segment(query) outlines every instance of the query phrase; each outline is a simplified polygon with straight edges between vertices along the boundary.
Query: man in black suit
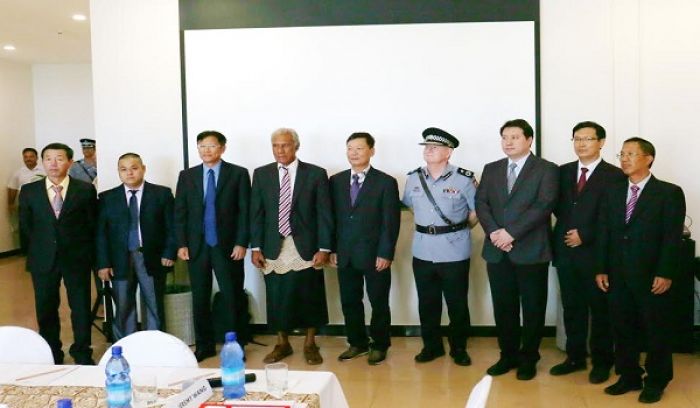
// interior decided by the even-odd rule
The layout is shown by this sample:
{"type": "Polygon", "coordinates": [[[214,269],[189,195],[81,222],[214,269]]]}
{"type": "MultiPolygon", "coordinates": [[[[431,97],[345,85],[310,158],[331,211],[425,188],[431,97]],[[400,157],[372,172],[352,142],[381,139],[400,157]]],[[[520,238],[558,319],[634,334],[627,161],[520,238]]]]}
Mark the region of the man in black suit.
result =
{"type": "Polygon", "coordinates": [[[639,401],[645,403],[659,402],[666,386],[673,378],[671,339],[673,306],[668,290],[679,272],[681,240],[686,207],[684,193],[679,186],[656,179],[650,172],[655,156],[655,147],[645,139],[635,137],[625,141],[619,156],[622,170],[629,179],[611,186],[604,197],[600,213],[599,262],[596,283],[601,290],[610,294],[610,310],[615,338],[615,367],[620,376],[618,381],[605,389],[606,394],[617,395],[642,388],[642,375],[645,371],[639,365],[640,351],[646,350],[646,375],[639,401]]]}
{"type": "Polygon", "coordinates": [[[135,293],[138,284],[144,306],[142,328],[149,330],[162,330],[164,322],[163,301],[167,268],[173,267],[176,251],[173,223],[174,198],[169,188],[143,181],[146,167],[137,153],[125,153],[118,159],[118,172],[122,184],[99,195],[99,211],[96,242],[98,275],[102,281],[112,281],[113,299],[116,305],[113,332],[116,340],[135,332],[137,323],[135,293]]]}
{"type": "Polygon", "coordinates": [[[554,213],[557,218],[553,238],[554,264],[557,268],[564,314],[564,323],[567,337],[566,344],[567,359],[549,370],[552,375],[563,375],[586,369],[587,346],[589,343],[593,368],[589,375],[589,381],[595,384],[605,382],[608,378],[614,361],[612,332],[608,310],[608,297],[595,286],[595,246],[598,229],[597,221],[601,198],[611,185],[625,178],[621,170],[603,160],[599,154],[606,141],[606,130],[597,123],[588,121],[577,124],[572,131],[574,150],[579,160],[560,166],[560,178],[559,197],[554,213]],[[590,319],[590,340],[589,335],[589,315],[590,319]]]}
{"type": "Polygon", "coordinates": [[[368,133],[360,132],[351,134],[346,142],[347,156],[352,168],[330,177],[330,185],[335,221],[334,253],[330,255],[331,264],[337,266],[342,308],[350,347],[338,357],[341,362],[369,353],[368,360],[369,365],[376,365],[385,360],[390,341],[391,317],[389,303],[389,296],[391,284],[391,267],[400,226],[400,207],[397,180],[369,164],[374,152],[375,139],[368,133]],[[370,329],[371,345],[366,331],[363,298],[365,281],[372,310],[370,329]]]}
{"type": "Polygon", "coordinates": [[[547,297],[548,268],[551,257],[550,239],[551,227],[551,213],[556,202],[558,186],[558,169],[555,164],[535,156],[530,151],[534,133],[532,128],[523,118],[506,122],[500,129],[502,149],[508,157],[485,165],[476,196],[476,212],[486,234],[482,255],[486,261],[501,354],[499,361],[487,370],[488,374],[495,376],[504,374],[517,367],[517,379],[530,381],[536,374],[536,364],[540,357],[539,350],[544,325],[547,297]],[[520,308],[522,304],[522,331],[520,325],[520,308]]]}
{"type": "Polygon", "coordinates": [[[60,323],[58,311],[60,300],[59,288],[62,279],[66,288],[71,314],[74,342],[69,351],[77,364],[92,366],[90,295],[91,269],[94,258],[94,242],[97,204],[94,185],[66,176],[72,163],[73,152],[70,147],[59,143],[51,143],[42,150],[41,155],[47,178],[25,185],[20,192],[19,207],[22,249],[27,253],[27,268],[31,273],[34,289],[36,310],[39,332],[51,347],[55,363],[62,364],[64,359],[60,337],[60,323]]]}
{"type": "Polygon", "coordinates": [[[328,318],[323,271],[322,266],[327,263],[332,242],[332,232],[333,224],[327,174],[324,169],[298,160],[295,155],[300,145],[298,135],[293,129],[283,128],[274,131],[271,138],[273,153],[276,161],[256,169],[253,176],[251,204],[251,239],[252,263],[265,274],[268,326],[279,334],[275,349],[263,359],[267,363],[279,361],[293,353],[287,333],[294,328],[306,328],[304,354],[306,362],[311,365],[321,364],[323,360],[315,341],[317,328],[328,323],[328,318]]]}
{"type": "Polygon", "coordinates": [[[225,310],[220,315],[226,318],[225,331],[237,331],[239,343],[244,346],[249,339],[247,300],[244,290],[244,274],[243,261],[249,241],[248,217],[250,193],[250,179],[247,169],[223,161],[221,157],[226,149],[226,137],[218,131],[203,131],[197,137],[198,153],[203,163],[180,172],[176,190],[175,207],[175,227],[179,258],[187,260],[192,291],[196,344],[195,356],[199,362],[216,354],[211,305],[212,269],[214,270],[225,310]]]}

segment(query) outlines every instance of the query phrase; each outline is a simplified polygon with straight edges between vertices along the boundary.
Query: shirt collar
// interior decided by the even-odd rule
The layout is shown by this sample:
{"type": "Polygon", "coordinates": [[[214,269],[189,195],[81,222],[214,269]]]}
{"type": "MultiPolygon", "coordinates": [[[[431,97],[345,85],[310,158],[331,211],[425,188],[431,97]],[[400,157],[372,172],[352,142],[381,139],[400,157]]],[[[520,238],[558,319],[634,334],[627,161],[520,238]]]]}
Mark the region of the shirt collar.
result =
{"type": "Polygon", "coordinates": [[[590,174],[594,171],[598,164],[602,161],[602,157],[598,157],[598,159],[591,163],[587,165],[583,165],[579,159],[578,164],[578,170],[580,174],[581,169],[585,167],[586,168],[588,169],[588,174],[590,174]]]}
{"type": "Polygon", "coordinates": [[[131,189],[132,190],[136,190],[138,195],[138,192],[142,192],[144,187],[145,182],[143,182],[140,186],[136,188],[132,188],[127,186],[124,184],[123,185],[125,192],[128,195],[131,189]]]}
{"type": "Polygon", "coordinates": [[[298,158],[295,158],[295,160],[286,166],[280,163],[277,163],[278,170],[282,168],[282,167],[286,167],[289,171],[296,171],[296,170],[298,167],[299,162],[298,158]]]}
{"type": "Polygon", "coordinates": [[[508,163],[509,165],[512,163],[516,163],[517,167],[515,167],[519,170],[521,170],[523,167],[525,163],[532,153],[530,152],[528,152],[528,154],[521,158],[517,160],[513,160],[509,158],[508,159],[508,163]]]}
{"type": "MultiPolygon", "coordinates": [[[[440,177],[437,180],[449,178],[454,172],[456,168],[457,167],[448,162],[440,177]]],[[[430,174],[427,168],[427,166],[422,167],[422,171],[425,177],[428,178],[430,177],[430,174]]]]}
{"type": "MultiPolygon", "coordinates": [[[[59,185],[63,187],[64,195],[69,185],[70,179],[70,177],[66,175],[66,176],[59,185]]],[[[45,180],[46,189],[49,190],[54,185],[47,176],[45,180]]]]}
{"type": "Polygon", "coordinates": [[[644,189],[645,185],[647,184],[650,179],[652,175],[651,171],[646,177],[639,182],[637,183],[632,183],[628,178],[628,189],[631,188],[632,185],[635,185],[639,187],[640,191],[644,189]]]}

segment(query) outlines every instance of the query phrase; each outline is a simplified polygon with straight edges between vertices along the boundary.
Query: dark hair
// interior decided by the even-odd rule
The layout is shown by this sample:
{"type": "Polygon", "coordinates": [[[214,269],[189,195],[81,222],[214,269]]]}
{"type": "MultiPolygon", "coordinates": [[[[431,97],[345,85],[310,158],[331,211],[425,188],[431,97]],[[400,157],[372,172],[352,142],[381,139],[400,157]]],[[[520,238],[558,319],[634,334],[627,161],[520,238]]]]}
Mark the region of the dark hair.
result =
{"type": "Polygon", "coordinates": [[[645,139],[638,137],[633,137],[624,141],[623,144],[630,143],[637,143],[643,153],[652,157],[652,161],[649,165],[649,168],[651,168],[653,164],[655,157],[655,148],[653,144],[645,139]]]}
{"type": "Polygon", "coordinates": [[[44,158],[44,154],[46,150],[64,150],[68,159],[71,160],[73,159],[73,151],[68,145],[61,143],[50,143],[42,149],[41,154],[41,158],[43,159],[44,158]]]}
{"type": "Polygon", "coordinates": [[[585,121],[579,123],[575,125],[572,131],[572,138],[574,133],[583,128],[593,128],[595,131],[597,139],[606,139],[606,132],[604,128],[596,122],[590,121],[585,121]]]}
{"type": "Polygon", "coordinates": [[[34,153],[35,156],[38,156],[38,153],[36,149],[29,147],[22,149],[22,154],[24,155],[25,153],[30,152],[34,153]]]}
{"type": "Polygon", "coordinates": [[[129,158],[133,158],[137,159],[142,162],[141,156],[136,153],[130,152],[128,152],[123,154],[118,158],[118,162],[124,159],[129,158]]]}
{"type": "Polygon", "coordinates": [[[346,141],[346,144],[355,139],[361,139],[359,138],[365,139],[366,142],[370,149],[374,148],[375,142],[375,140],[372,135],[366,132],[354,132],[356,133],[351,134],[346,141]]]}
{"type": "Polygon", "coordinates": [[[531,138],[535,135],[533,129],[526,120],[522,119],[513,119],[515,120],[510,120],[504,123],[500,129],[500,133],[502,136],[504,128],[511,127],[517,127],[521,129],[526,138],[531,138]]]}
{"type": "Polygon", "coordinates": [[[208,137],[215,137],[219,143],[219,144],[223,146],[226,145],[226,141],[227,141],[226,137],[221,133],[217,131],[211,130],[205,130],[197,135],[196,141],[199,143],[199,142],[208,137]]]}

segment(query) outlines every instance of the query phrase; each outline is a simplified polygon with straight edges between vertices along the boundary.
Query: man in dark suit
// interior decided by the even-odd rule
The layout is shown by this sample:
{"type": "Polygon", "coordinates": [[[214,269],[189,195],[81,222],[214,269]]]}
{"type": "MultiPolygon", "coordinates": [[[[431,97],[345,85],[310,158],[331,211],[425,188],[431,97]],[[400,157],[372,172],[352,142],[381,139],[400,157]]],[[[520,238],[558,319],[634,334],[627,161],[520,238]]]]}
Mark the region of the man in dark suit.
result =
{"type": "Polygon", "coordinates": [[[369,353],[368,360],[369,365],[376,365],[385,360],[390,341],[391,317],[389,303],[389,296],[391,284],[391,267],[400,226],[400,207],[397,180],[369,164],[374,152],[375,139],[368,133],[360,132],[351,135],[346,142],[347,156],[352,168],[330,177],[330,185],[335,221],[334,253],[330,255],[332,265],[337,266],[342,308],[345,319],[345,325],[350,347],[338,357],[341,362],[369,353]],[[365,281],[372,310],[370,329],[371,345],[366,331],[363,298],[365,281]]]}
{"type": "Polygon", "coordinates": [[[167,268],[173,267],[176,251],[173,223],[174,198],[169,188],[143,181],[146,169],[140,156],[134,153],[125,153],[118,159],[118,172],[122,184],[99,195],[99,211],[96,242],[98,275],[102,281],[112,281],[113,299],[116,305],[113,332],[116,340],[135,332],[137,323],[135,293],[138,284],[144,306],[142,328],[149,330],[162,330],[164,322],[163,303],[167,268]]]}
{"type": "Polygon", "coordinates": [[[211,305],[212,273],[213,268],[221,294],[224,310],[220,315],[226,318],[225,330],[238,332],[238,341],[243,347],[250,338],[248,325],[247,300],[244,290],[244,276],[243,261],[249,241],[248,216],[250,193],[250,179],[247,169],[223,161],[221,157],[226,149],[226,137],[218,131],[203,131],[197,137],[198,152],[203,164],[181,171],[177,185],[175,203],[175,227],[179,258],[188,261],[190,281],[192,289],[196,344],[195,355],[198,361],[216,355],[211,305]]]}
{"type": "Polygon", "coordinates": [[[73,152],[70,147],[59,143],[51,143],[42,150],[41,155],[47,178],[25,185],[20,192],[19,207],[22,249],[27,253],[27,268],[31,273],[34,289],[37,320],[40,334],[50,345],[56,364],[62,364],[64,359],[60,337],[60,323],[58,311],[60,300],[59,288],[62,279],[66,288],[71,314],[74,342],[69,351],[77,364],[92,365],[90,295],[90,275],[94,257],[94,242],[97,204],[94,185],[66,176],[72,163],[73,152]]]}
{"type": "Polygon", "coordinates": [[[559,197],[554,213],[557,218],[553,238],[554,264],[557,268],[564,314],[564,323],[567,337],[566,342],[567,359],[549,370],[552,375],[563,375],[586,369],[587,346],[589,343],[593,368],[589,375],[589,381],[595,384],[604,382],[608,379],[614,360],[612,335],[608,310],[608,298],[595,285],[595,245],[598,234],[597,218],[602,196],[612,184],[625,178],[621,170],[603,160],[599,154],[606,141],[606,129],[594,122],[581,122],[573,128],[572,139],[578,160],[560,166],[560,178],[559,197]],[[589,335],[589,315],[590,319],[590,340],[589,335]]]}
{"type": "Polygon", "coordinates": [[[622,171],[629,178],[610,187],[603,199],[600,213],[599,262],[596,283],[601,290],[610,294],[610,310],[615,338],[615,367],[620,376],[618,381],[604,390],[607,394],[618,395],[644,387],[639,397],[639,402],[652,403],[659,401],[666,386],[673,378],[671,339],[673,306],[668,290],[679,271],[681,240],[686,209],[684,193],[680,187],[657,179],[649,172],[655,158],[655,147],[645,139],[635,137],[625,141],[619,155],[622,171]],[[642,382],[643,369],[639,365],[640,352],[646,349],[646,376],[642,382]],[[640,339],[646,338],[645,345],[640,339]]]}
{"type": "Polygon", "coordinates": [[[532,128],[523,118],[506,122],[500,129],[502,149],[508,157],[485,165],[476,196],[476,212],[486,234],[482,255],[486,261],[501,354],[500,360],[486,371],[493,376],[504,374],[517,367],[517,379],[530,381],[536,374],[536,364],[540,357],[539,350],[544,325],[547,297],[548,268],[551,257],[550,237],[551,229],[551,213],[556,202],[558,186],[558,169],[556,165],[533,155],[530,151],[534,133],[532,128]],[[521,331],[520,322],[520,309],[521,305],[523,319],[521,331]]]}
{"type": "Polygon", "coordinates": [[[268,326],[279,334],[275,349],[263,359],[267,363],[279,361],[293,353],[287,333],[294,328],[306,328],[304,355],[307,363],[311,365],[321,364],[323,360],[315,341],[317,328],[328,323],[328,318],[323,271],[322,266],[327,263],[332,242],[332,232],[333,224],[327,174],[324,169],[298,160],[295,156],[300,144],[297,133],[293,129],[281,128],[272,133],[272,149],[276,161],[256,169],[253,176],[251,204],[251,239],[252,263],[265,274],[268,326]]]}

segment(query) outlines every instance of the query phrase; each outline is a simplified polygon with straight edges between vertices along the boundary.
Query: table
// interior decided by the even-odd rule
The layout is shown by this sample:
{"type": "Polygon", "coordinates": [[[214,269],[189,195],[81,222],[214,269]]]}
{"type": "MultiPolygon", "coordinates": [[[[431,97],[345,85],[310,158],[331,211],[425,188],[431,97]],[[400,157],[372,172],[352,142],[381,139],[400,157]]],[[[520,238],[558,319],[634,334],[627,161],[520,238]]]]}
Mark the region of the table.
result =
{"type": "MultiPolygon", "coordinates": [[[[12,364],[0,364],[0,384],[28,386],[36,387],[41,386],[95,387],[104,388],[104,367],[96,366],[67,366],[12,364]],[[30,379],[17,381],[18,378],[48,371],[56,371],[51,373],[30,379]]],[[[337,377],[331,372],[315,371],[289,371],[288,380],[288,393],[293,394],[316,394],[322,408],[347,408],[348,405],[337,377]]],[[[157,375],[159,389],[176,389],[180,386],[172,384],[191,378],[205,375],[212,376],[220,376],[220,370],[216,369],[160,367],[132,367],[133,373],[137,370],[157,375]]],[[[246,370],[247,373],[255,373],[257,378],[255,382],[246,384],[246,392],[251,393],[263,393],[266,387],[264,370],[246,370]]]]}

